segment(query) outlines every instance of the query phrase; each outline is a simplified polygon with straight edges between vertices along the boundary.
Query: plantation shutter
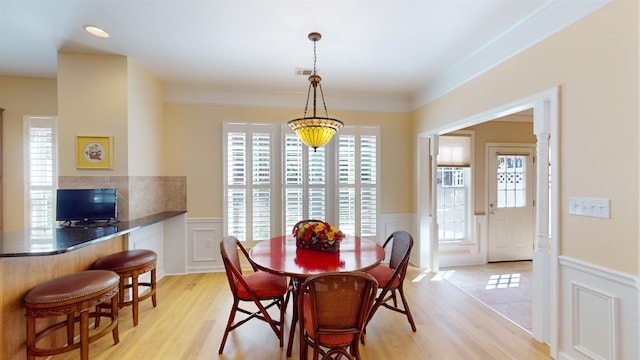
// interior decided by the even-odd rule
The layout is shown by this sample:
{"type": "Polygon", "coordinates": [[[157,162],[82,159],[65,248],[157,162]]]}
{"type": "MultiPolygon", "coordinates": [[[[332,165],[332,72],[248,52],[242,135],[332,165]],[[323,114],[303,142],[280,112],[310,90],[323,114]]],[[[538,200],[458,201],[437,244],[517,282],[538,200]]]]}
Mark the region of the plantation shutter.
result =
{"type": "Polygon", "coordinates": [[[325,147],[320,147],[315,151],[311,148],[303,144],[295,134],[285,134],[284,139],[285,205],[285,229],[291,229],[295,223],[303,219],[313,219],[326,220],[326,212],[327,184],[325,147]]]}
{"type": "Polygon", "coordinates": [[[242,241],[253,241],[269,239],[271,235],[272,203],[273,203],[272,154],[271,146],[272,135],[270,127],[264,125],[248,124],[229,124],[229,129],[226,133],[226,200],[225,205],[226,211],[227,233],[232,234],[242,241]]]}
{"type": "Polygon", "coordinates": [[[367,128],[363,128],[359,133],[338,135],[338,196],[339,228],[346,233],[362,236],[375,237],[377,233],[378,205],[378,169],[377,165],[378,157],[377,134],[368,134],[367,128]]]}
{"type": "Polygon", "coordinates": [[[52,118],[32,118],[28,118],[28,155],[27,159],[28,163],[27,169],[29,176],[28,182],[29,186],[28,194],[30,206],[26,207],[30,212],[27,221],[31,222],[29,228],[51,228],[55,220],[54,215],[54,194],[56,186],[55,137],[55,133],[54,122],[52,118]]]}

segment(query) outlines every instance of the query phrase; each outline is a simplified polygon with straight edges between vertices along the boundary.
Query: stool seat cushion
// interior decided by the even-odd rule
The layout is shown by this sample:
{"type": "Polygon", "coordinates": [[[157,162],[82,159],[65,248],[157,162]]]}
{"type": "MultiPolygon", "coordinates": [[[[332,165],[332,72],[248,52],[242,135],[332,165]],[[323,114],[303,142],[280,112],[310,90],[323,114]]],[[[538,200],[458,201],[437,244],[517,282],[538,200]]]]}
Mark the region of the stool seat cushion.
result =
{"type": "Polygon", "coordinates": [[[92,295],[111,287],[119,282],[120,276],[113,271],[105,270],[88,270],[60,277],[38,285],[28,292],[24,299],[26,304],[46,304],[60,302],[75,299],[81,302],[83,297],[92,297],[92,295]]]}
{"type": "Polygon", "coordinates": [[[97,260],[93,265],[93,269],[107,269],[116,271],[122,269],[139,266],[147,263],[156,261],[157,255],[154,251],[145,249],[136,249],[134,250],[129,250],[108,255],[97,260]]]}

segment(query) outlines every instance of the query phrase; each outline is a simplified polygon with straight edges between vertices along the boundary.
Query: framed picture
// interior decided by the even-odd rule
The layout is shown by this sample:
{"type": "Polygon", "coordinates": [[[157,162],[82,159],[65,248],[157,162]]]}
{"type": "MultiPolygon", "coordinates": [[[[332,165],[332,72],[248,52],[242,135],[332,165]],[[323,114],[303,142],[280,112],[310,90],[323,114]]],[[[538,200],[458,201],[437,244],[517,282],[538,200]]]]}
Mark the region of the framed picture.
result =
{"type": "Polygon", "coordinates": [[[113,139],[109,136],[77,136],[77,168],[82,169],[113,169],[113,139]]]}

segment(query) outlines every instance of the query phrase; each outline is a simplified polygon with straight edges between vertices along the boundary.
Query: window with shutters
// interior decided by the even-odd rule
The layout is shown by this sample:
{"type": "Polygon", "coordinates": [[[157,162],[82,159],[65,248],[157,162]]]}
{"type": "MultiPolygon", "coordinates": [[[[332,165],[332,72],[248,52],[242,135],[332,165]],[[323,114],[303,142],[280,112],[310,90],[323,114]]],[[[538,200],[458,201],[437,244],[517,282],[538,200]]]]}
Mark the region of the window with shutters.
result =
{"type": "Polygon", "coordinates": [[[57,144],[56,117],[44,117],[26,116],[24,120],[25,152],[25,181],[26,185],[25,194],[25,228],[31,229],[32,247],[45,249],[50,246],[55,220],[55,194],[57,187],[57,144]]]}
{"type": "Polygon", "coordinates": [[[327,180],[327,164],[326,147],[320,147],[315,151],[311,148],[303,144],[295,134],[285,133],[284,138],[283,150],[284,154],[284,197],[285,229],[290,229],[299,221],[303,219],[312,219],[327,220],[327,197],[328,193],[327,180]]]}
{"type": "Polygon", "coordinates": [[[295,223],[302,219],[321,219],[337,225],[346,233],[376,238],[377,234],[378,202],[378,175],[377,170],[379,127],[346,127],[326,146],[314,150],[301,143],[298,137],[281,124],[244,124],[224,123],[223,128],[224,146],[225,195],[226,233],[237,237],[250,246],[252,242],[289,232],[295,223]]]}
{"type": "Polygon", "coordinates": [[[378,156],[378,128],[347,128],[337,136],[338,180],[337,184],[338,192],[338,213],[339,217],[338,226],[345,233],[375,238],[377,234],[378,204],[378,195],[379,191],[377,162],[378,156]]]}
{"type": "Polygon", "coordinates": [[[225,138],[224,199],[224,205],[226,216],[226,232],[235,236],[239,239],[249,242],[268,239],[271,237],[273,224],[274,206],[277,194],[273,175],[278,172],[273,170],[274,147],[274,127],[267,124],[226,124],[222,127],[225,138]]]}

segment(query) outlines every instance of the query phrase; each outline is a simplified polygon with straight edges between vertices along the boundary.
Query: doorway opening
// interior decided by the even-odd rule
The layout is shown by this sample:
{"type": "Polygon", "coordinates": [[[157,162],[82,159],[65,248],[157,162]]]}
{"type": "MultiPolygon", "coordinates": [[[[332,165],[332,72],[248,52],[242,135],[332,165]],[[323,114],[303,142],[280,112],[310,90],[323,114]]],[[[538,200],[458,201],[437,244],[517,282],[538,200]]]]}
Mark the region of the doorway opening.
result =
{"type": "MultiPolygon", "coordinates": [[[[437,163],[431,160],[437,152],[436,148],[439,135],[445,134],[474,125],[483,123],[529,109],[533,109],[533,130],[536,140],[536,179],[534,227],[535,231],[534,248],[532,260],[533,268],[532,295],[532,336],[538,340],[550,344],[553,355],[557,346],[557,262],[558,250],[557,243],[558,207],[557,198],[558,180],[549,174],[557,174],[558,87],[515,101],[419,135],[418,142],[419,160],[419,190],[432,189],[428,191],[419,191],[419,236],[418,257],[421,266],[437,273],[440,269],[440,245],[438,239],[436,196],[434,188],[434,179],[437,163]]],[[[487,249],[487,234],[479,234],[480,249],[486,257],[487,249]]],[[[480,215],[488,216],[488,208],[485,213],[480,215]]]]}

